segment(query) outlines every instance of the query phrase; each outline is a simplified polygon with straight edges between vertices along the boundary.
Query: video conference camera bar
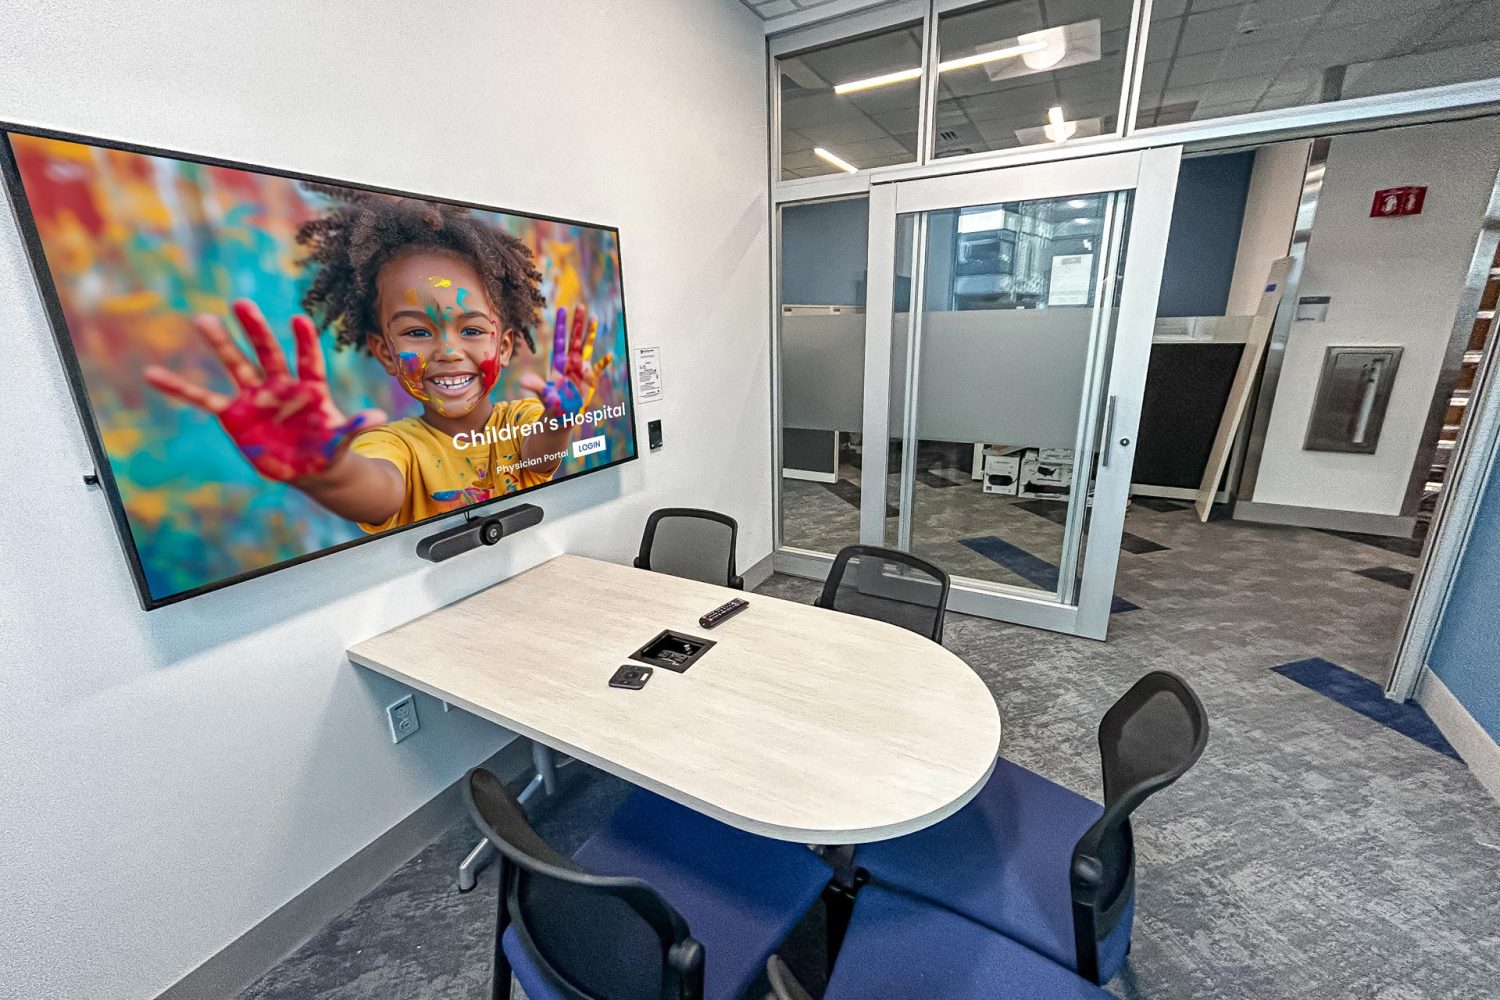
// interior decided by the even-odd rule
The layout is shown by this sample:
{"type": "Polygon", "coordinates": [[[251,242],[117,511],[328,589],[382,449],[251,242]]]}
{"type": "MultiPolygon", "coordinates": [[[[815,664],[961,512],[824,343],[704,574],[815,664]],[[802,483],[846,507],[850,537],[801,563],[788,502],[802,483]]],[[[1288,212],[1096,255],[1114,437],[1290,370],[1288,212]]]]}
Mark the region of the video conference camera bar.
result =
{"type": "Polygon", "coordinates": [[[437,563],[479,547],[495,545],[503,538],[540,523],[544,513],[541,507],[531,504],[524,504],[487,516],[472,516],[460,525],[422,539],[418,543],[416,552],[421,558],[437,563]]]}

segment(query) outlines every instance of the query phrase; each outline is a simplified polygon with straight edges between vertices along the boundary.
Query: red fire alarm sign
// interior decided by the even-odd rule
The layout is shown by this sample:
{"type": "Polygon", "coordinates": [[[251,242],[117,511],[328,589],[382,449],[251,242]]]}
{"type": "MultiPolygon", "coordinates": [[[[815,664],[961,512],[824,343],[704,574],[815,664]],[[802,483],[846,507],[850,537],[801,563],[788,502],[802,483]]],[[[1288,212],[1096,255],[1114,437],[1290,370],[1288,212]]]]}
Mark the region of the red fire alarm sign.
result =
{"type": "Polygon", "coordinates": [[[1395,217],[1421,214],[1427,186],[1407,186],[1376,191],[1371,210],[1370,217],[1395,217]]]}

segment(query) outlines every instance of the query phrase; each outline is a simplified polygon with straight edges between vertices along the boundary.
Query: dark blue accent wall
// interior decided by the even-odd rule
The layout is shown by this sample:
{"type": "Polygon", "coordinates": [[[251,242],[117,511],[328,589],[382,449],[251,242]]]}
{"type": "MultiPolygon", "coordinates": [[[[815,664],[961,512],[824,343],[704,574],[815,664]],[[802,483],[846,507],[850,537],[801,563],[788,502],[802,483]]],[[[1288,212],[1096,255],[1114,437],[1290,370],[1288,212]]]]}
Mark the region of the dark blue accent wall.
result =
{"type": "Polygon", "coordinates": [[[1234,269],[1254,155],[1253,151],[1182,160],[1180,169],[1157,314],[1164,317],[1224,315],[1234,269]]]}
{"type": "Polygon", "coordinates": [[[1431,668],[1486,732],[1500,743],[1500,631],[1497,627],[1497,611],[1500,607],[1500,461],[1495,462],[1472,525],[1471,533],[1428,660],[1431,668]]]}
{"type": "Polygon", "coordinates": [[[865,305],[869,202],[865,197],[848,200],[786,207],[782,212],[781,273],[781,303],[803,305],[865,305]]]}

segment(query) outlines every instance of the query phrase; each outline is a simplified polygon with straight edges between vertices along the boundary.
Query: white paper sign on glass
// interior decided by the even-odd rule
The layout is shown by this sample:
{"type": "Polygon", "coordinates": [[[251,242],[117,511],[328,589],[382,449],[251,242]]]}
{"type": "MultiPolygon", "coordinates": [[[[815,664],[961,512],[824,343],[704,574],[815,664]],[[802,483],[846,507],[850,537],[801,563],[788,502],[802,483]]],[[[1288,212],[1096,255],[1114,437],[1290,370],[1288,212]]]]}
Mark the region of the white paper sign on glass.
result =
{"type": "Polygon", "coordinates": [[[1047,302],[1051,306],[1084,305],[1089,304],[1094,254],[1065,254],[1052,257],[1047,302]]]}

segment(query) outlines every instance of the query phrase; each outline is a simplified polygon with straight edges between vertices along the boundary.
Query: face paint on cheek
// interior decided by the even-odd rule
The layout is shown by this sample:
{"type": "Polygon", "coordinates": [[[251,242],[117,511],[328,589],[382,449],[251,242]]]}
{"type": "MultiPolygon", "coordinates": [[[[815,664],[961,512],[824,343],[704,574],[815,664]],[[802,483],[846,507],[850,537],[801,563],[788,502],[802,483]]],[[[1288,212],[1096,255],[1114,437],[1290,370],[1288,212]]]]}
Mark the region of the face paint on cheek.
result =
{"type": "Polygon", "coordinates": [[[498,381],[499,371],[498,356],[491,355],[483,359],[479,366],[483,393],[487,394],[498,381]]]}
{"type": "Polygon", "coordinates": [[[429,397],[424,388],[425,382],[425,373],[429,360],[416,352],[401,352],[396,355],[396,374],[398,379],[409,394],[421,402],[429,402],[429,397]]]}

